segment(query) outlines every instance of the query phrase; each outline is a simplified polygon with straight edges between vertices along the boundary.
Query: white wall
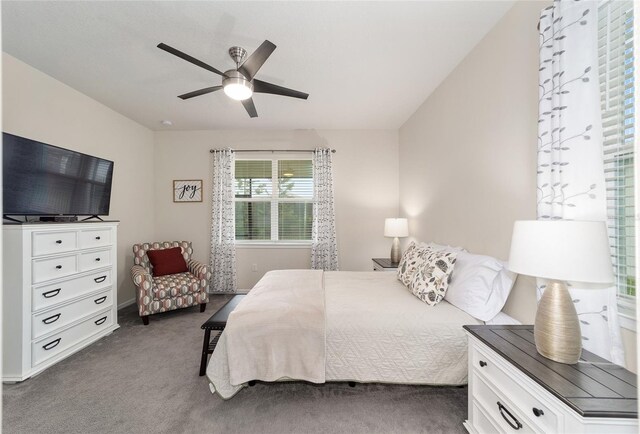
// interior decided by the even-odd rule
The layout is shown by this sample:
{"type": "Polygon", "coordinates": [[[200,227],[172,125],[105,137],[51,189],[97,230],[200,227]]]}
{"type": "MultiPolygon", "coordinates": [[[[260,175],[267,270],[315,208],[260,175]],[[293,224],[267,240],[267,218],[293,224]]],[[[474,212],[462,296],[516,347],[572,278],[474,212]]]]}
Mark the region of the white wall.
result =
{"type": "MultiPolygon", "coordinates": [[[[536,170],[538,82],[538,34],[536,28],[540,10],[547,4],[533,1],[517,3],[445,80],[401,128],[399,134],[400,188],[400,212],[410,219],[410,232],[415,238],[463,246],[473,252],[490,255],[503,259],[508,259],[512,227],[515,220],[536,218],[536,170]]],[[[533,323],[537,306],[532,278],[520,277],[505,307],[506,312],[525,323],[533,323]]],[[[627,366],[636,369],[635,333],[623,329],[623,335],[627,356],[627,366]]]]}
{"type": "MultiPolygon", "coordinates": [[[[195,257],[208,263],[210,242],[211,176],[211,148],[231,147],[235,149],[312,149],[317,146],[328,146],[338,151],[333,155],[336,220],[340,266],[341,270],[371,270],[371,257],[384,257],[389,255],[390,240],[383,238],[384,219],[398,214],[398,142],[397,131],[283,130],[219,130],[215,131],[190,131],[156,132],[155,168],[156,172],[155,208],[156,220],[156,238],[166,240],[180,239],[193,240],[195,257]],[[200,203],[172,203],[172,183],[173,179],[203,179],[204,201],[200,203]]],[[[307,248],[241,248],[237,248],[238,288],[250,289],[266,271],[281,268],[309,268],[311,251],[307,248]],[[251,272],[251,264],[257,264],[258,272],[251,272]]]]}
{"type": "Polygon", "coordinates": [[[154,230],[153,196],[154,192],[153,148],[153,132],[146,128],[13,57],[3,52],[2,61],[2,77],[3,131],[115,161],[110,214],[108,218],[121,221],[118,231],[118,304],[135,298],[134,288],[129,272],[133,259],[131,248],[135,242],[153,238],[154,230]]]}

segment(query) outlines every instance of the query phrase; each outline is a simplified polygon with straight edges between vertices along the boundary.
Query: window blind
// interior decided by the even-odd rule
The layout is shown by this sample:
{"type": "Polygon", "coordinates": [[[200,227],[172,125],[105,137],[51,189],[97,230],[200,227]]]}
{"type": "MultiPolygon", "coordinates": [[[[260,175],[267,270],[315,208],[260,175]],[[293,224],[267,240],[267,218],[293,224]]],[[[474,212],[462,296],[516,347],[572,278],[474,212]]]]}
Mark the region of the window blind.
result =
{"type": "Polygon", "coordinates": [[[313,209],[313,172],[311,160],[278,160],[278,193],[279,197],[278,210],[278,240],[311,240],[313,209]]]}
{"type": "Polygon", "coordinates": [[[633,1],[606,1],[599,6],[598,47],[603,133],[603,146],[605,175],[607,198],[607,214],[610,243],[620,307],[634,311],[636,290],[635,263],[635,184],[635,157],[634,153],[635,137],[635,94],[634,71],[633,20],[633,1]]]}
{"type": "Polygon", "coordinates": [[[311,160],[296,160],[275,159],[271,160],[236,160],[235,175],[236,240],[273,241],[302,241],[311,239],[313,208],[313,173],[311,160]]]}
{"type": "Polygon", "coordinates": [[[235,160],[235,214],[236,240],[271,240],[271,205],[270,201],[273,194],[273,175],[272,162],[267,160],[235,160]]]}

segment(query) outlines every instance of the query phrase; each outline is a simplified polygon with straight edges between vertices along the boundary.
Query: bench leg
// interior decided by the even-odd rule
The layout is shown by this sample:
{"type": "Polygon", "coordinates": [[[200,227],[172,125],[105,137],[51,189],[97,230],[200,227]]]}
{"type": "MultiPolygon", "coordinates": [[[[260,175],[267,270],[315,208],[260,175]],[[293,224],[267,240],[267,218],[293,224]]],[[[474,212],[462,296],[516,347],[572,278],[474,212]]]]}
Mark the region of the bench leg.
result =
{"type": "Polygon", "coordinates": [[[149,316],[147,315],[143,316],[141,318],[143,322],[143,323],[145,326],[149,324],[149,316]]]}
{"type": "Polygon", "coordinates": [[[256,380],[252,380],[248,382],[248,385],[251,387],[255,386],[256,382],[256,380]]]}
{"type": "Polygon", "coordinates": [[[208,346],[209,348],[211,329],[205,329],[205,331],[202,351],[200,367],[199,376],[204,376],[206,372],[206,367],[208,356],[208,346]]]}
{"type": "Polygon", "coordinates": [[[200,310],[201,314],[203,312],[205,312],[206,307],[206,303],[201,303],[200,306],[200,310]]]}

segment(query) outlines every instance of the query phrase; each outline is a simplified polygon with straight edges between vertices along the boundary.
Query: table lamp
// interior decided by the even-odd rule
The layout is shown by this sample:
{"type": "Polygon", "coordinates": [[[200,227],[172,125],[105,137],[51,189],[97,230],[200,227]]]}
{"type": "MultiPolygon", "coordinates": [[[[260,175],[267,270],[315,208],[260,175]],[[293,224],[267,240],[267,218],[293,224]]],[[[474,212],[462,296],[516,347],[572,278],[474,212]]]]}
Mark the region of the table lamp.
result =
{"type": "Polygon", "coordinates": [[[509,262],[509,269],[520,274],[528,275],[549,280],[543,295],[538,304],[534,327],[534,335],[537,352],[547,358],[561,363],[572,364],[577,363],[581,355],[582,349],[580,326],[574,304],[566,286],[566,282],[583,282],[593,284],[611,284],[614,280],[607,230],[605,222],[581,221],[516,221],[514,225],[509,262]]]}
{"type": "Polygon", "coordinates": [[[406,218],[387,218],[385,220],[384,237],[394,237],[391,250],[390,257],[392,263],[398,263],[401,258],[401,254],[398,237],[408,237],[408,222],[406,218]]]}

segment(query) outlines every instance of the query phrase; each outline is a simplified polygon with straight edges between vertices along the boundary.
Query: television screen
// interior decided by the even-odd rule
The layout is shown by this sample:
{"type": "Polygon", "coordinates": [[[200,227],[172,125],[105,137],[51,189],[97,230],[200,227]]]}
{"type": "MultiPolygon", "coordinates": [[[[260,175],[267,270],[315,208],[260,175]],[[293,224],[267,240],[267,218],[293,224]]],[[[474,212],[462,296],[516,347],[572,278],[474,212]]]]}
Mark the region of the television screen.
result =
{"type": "Polygon", "coordinates": [[[3,133],[3,214],[8,215],[108,215],[114,163],[110,161],[6,133],[3,133]]]}

